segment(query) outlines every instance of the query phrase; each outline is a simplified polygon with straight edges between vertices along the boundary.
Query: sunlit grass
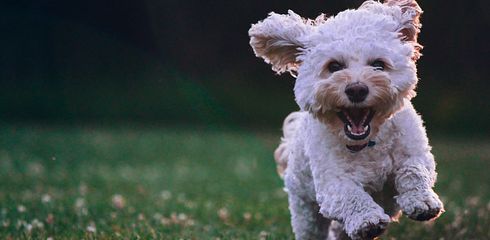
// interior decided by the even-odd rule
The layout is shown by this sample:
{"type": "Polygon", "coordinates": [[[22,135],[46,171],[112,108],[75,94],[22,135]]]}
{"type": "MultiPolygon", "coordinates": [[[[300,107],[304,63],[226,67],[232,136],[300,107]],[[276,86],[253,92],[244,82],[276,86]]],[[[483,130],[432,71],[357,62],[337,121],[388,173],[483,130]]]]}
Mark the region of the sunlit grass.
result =
{"type": "MultiPolygon", "coordinates": [[[[100,238],[218,239],[292,239],[286,195],[282,190],[282,182],[276,175],[272,155],[273,149],[279,138],[279,132],[265,133],[240,130],[205,130],[163,127],[54,127],[1,125],[0,130],[0,238],[55,239],[100,238]]],[[[437,189],[446,205],[446,212],[438,221],[423,224],[403,218],[399,224],[393,224],[384,239],[490,239],[490,141],[474,140],[447,140],[441,137],[433,139],[434,152],[438,159],[439,179],[437,189]]]]}

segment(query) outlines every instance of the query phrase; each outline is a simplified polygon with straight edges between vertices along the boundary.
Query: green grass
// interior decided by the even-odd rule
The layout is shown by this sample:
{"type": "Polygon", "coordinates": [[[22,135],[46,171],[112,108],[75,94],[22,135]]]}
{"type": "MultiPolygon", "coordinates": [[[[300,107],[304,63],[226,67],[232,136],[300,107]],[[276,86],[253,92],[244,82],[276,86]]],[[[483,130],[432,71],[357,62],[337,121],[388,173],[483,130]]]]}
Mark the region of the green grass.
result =
{"type": "MultiPolygon", "coordinates": [[[[216,130],[131,126],[99,127],[39,126],[2,124],[0,128],[0,239],[15,239],[78,239],[82,238],[117,239],[292,239],[286,195],[282,190],[282,183],[275,173],[272,152],[279,137],[279,132],[269,133],[240,130],[216,130]]],[[[437,221],[425,224],[402,218],[399,224],[392,224],[388,233],[381,239],[490,239],[490,141],[461,139],[450,140],[440,137],[433,139],[434,152],[438,160],[439,179],[437,189],[446,205],[446,213],[437,221]]]]}

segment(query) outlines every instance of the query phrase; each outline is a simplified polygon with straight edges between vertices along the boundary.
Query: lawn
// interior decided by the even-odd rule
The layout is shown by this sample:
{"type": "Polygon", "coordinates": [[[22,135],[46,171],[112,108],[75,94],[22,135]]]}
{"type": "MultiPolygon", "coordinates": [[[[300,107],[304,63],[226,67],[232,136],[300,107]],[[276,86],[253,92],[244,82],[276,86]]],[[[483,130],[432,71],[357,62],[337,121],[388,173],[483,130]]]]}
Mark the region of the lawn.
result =
{"type": "MultiPolygon", "coordinates": [[[[48,126],[0,123],[0,239],[114,239],[292,239],[286,195],[282,190],[282,182],[276,174],[272,156],[272,152],[279,138],[279,131],[225,130],[213,130],[198,128],[123,125],[109,126],[48,126]]],[[[446,205],[446,213],[437,221],[429,223],[414,222],[403,217],[399,224],[392,224],[389,231],[382,239],[490,239],[490,139],[449,139],[442,137],[433,137],[432,142],[438,163],[439,180],[436,188],[446,205]]]]}

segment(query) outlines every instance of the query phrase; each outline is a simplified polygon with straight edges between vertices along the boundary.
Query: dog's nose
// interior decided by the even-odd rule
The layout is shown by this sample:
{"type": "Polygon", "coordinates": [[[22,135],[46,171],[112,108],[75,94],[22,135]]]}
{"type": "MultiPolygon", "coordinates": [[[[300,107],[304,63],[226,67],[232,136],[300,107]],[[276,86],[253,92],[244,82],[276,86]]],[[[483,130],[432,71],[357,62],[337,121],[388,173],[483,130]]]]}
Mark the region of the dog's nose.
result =
{"type": "Polygon", "coordinates": [[[356,103],[357,103],[361,102],[365,100],[369,92],[368,86],[366,84],[359,82],[355,82],[357,83],[352,83],[347,85],[345,89],[345,92],[351,102],[356,103]]]}

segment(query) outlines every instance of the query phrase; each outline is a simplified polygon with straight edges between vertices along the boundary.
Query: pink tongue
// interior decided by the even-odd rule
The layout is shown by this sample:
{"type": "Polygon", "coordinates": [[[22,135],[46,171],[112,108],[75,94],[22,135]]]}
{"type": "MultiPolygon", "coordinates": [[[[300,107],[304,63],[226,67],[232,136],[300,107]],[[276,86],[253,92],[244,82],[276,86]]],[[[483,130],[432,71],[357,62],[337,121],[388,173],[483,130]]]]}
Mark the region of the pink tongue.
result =
{"type": "Polygon", "coordinates": [[[357,109],[353,108],[355,109],[350,109],[346,114],[348,115],[351,127],[351,132],[357,134],[361,134],[365,132],[364,130],[363,121],[366,117],[366,115],[370,112],[366,109],[357,109]]]}
{"type": "Polygon", "coordinates": [[[350,132],[358,134],[364,133],[364,127],[362,125],[362,124],[358,126],[354,125],[351,126],[352,131],[350,132]]]}

